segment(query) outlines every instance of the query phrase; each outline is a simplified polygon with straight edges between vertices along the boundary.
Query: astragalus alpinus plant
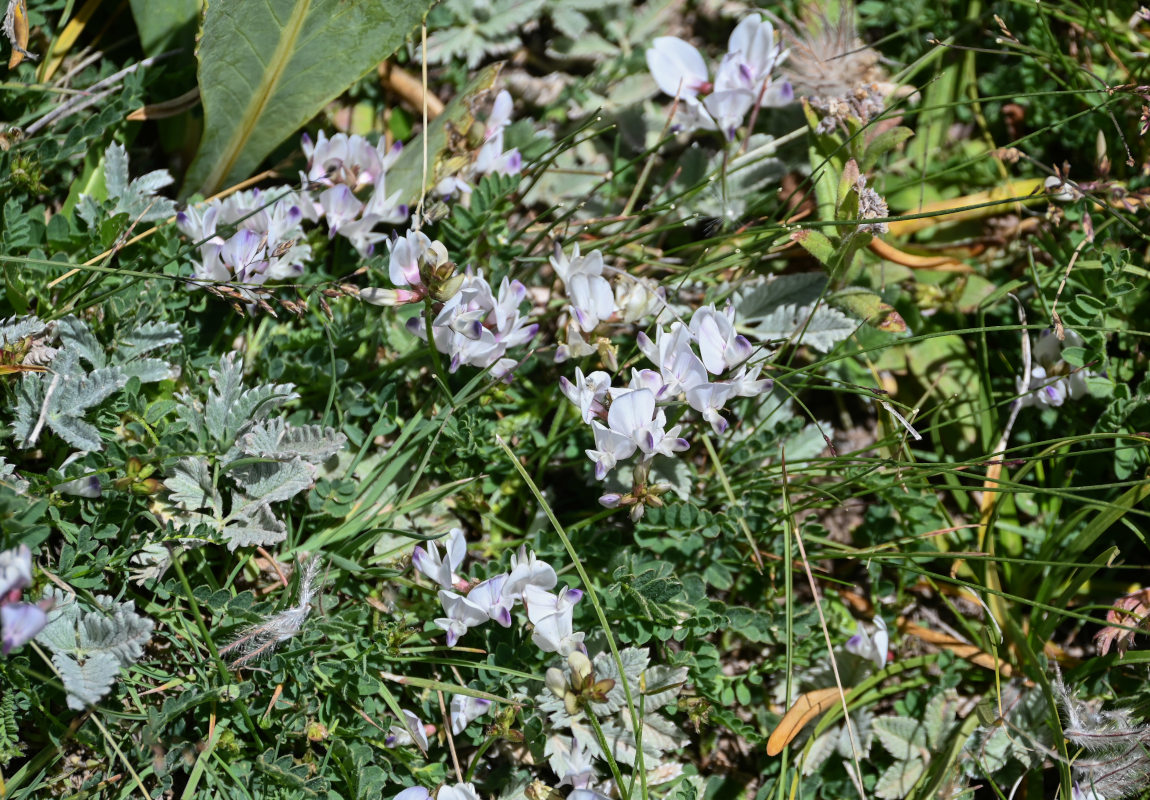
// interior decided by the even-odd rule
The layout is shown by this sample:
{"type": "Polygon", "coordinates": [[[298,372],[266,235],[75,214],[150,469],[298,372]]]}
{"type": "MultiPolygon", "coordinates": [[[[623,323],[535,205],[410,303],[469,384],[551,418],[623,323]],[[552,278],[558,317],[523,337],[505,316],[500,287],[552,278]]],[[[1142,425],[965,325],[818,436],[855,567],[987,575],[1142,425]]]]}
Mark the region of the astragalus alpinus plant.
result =
{"type": "Polygon", "coordinates": [[[701,798],[1120,797],[1146,792],[1143,571],[1150,386],[1145,365],[1146,13],[1063,6],[789,2],[765,8],[687,0],[396,2],[65,3],[12,0],[3,27],[12,48],[0,130],[3,440],[0,456],[0,796],[325,797],[413,800],[697,800],[701,798]]]}

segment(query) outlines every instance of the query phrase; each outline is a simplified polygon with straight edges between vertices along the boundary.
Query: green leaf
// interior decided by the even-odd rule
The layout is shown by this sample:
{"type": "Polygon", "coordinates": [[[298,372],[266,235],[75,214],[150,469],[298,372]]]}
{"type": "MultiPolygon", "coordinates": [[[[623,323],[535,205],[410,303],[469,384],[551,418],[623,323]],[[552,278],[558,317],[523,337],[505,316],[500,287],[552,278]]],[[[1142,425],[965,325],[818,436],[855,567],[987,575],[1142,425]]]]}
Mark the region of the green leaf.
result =
{"type": "Polygon", "coordinates": [[[915,758],[909,761],[900,761],[893,764],[883,773],[875,787],[874,792],[875,796],[889,800],[906,797],[923,776],[925,772],[925,764],[919,759],[915,758]]]}
{"type": "Polygon", "coordinates": [[[363,75],[397,50],[431,6],[427,0],[393,0],[387,3],[349,2],[345,0],[235,0],[210,3],[206,9],[197,52],[200,90],[204,109],[204,132],[200,148],[190,168],[183,189],[184,197],[197,191],[207,195],[249,176],[269,153],[363,75]]]}
{"type": "Polygon", "coordinates": [[[193,44],[195,22],[200,10],[200,0],[131,0],[130,4],[133,18],[139,34],[141,47],[147,55],[154,56],[172,45],[177,46],[184,43],[180,40],[186,40],[189,47],[193,44]]]}
{"type": "Polygon", "coordinates": [[[835,246],[827,236],[818,231],[811,229],[806,229],[792,232],[791,239],[800,245],[824,265],[831,266],[835,252],[835,246]]]}
{"type": "Polygon", "coordinates": [[[860,166],[861,172],[868,173],[881,157],[898,146],[915,134],[911,129],[904,127],[896,127],[883,132],[875,137],[867,147],[861,161],[860,166]]]}
{"type": "Polygon", "coordinates": [[[877,719],[874,724],[875,733],[885,748],[897,759],[904,761],[929,755],[927,751],[927,726],[921,721],[899,716],[890,716],[877,719]]]}

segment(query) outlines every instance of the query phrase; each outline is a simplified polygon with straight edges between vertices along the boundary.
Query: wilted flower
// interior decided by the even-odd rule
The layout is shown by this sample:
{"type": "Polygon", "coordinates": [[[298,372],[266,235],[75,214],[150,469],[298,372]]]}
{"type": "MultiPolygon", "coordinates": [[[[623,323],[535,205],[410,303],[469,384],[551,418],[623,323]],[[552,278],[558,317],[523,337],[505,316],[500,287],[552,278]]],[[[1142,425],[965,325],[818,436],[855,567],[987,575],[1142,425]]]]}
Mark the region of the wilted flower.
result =
{"type": "Polygon", "coordinates": [[[269,655],[282,643],[297,635],[310,614],[321,562],[317,556],[312,556],[302,573],[299,583],[299,599],[296,605],[283,610],[254,625],[248,627],[233,641],[218,651],[222,655],[237,649],[242,654],[229,665],[235,668],[255,659],[269,655]]]}

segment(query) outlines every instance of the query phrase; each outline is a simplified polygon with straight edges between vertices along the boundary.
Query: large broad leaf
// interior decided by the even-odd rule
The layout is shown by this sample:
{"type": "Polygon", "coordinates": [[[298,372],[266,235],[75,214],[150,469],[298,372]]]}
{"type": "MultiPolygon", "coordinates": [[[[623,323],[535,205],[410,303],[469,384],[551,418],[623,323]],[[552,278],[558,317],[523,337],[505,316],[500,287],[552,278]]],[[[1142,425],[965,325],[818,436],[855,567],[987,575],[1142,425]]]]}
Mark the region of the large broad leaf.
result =
{"type": "Polygon", "coordinates": [[[359,78],[391,54],[404,42],[433,3],[429,0],[390,0],[385,3],[372,0],[231,0],[207,4],[198,51],[199,83],[205,116],[203,139],[183,185],[185,195],[198,191],[207,194],[247,177],[275,147],[286,139],[359,78]]]}

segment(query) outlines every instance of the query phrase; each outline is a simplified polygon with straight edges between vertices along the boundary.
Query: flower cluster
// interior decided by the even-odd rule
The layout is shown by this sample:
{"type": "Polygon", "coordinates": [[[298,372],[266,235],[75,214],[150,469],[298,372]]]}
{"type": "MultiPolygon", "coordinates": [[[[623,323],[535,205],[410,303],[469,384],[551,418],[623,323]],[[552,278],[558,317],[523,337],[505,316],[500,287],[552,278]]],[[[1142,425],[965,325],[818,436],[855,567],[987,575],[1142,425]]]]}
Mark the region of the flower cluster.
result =
{"type": "MultiPolygon", "coordinates": [[[[473,274],[469,271],[463,277],[459,290],[446,301],[432,322],[432,334],[436,349],[450,357],[449,371],[454,373],[461,364],[491,369],[491,375],[507,380],[518,361],[505,355],[509,348],[530,342],[538,331],[538,323],[528,323],[526,317],[520,314],[519,307],[526,298],[527,288],[517,280],[502,279],[497,295],[480,272],[473,274]]],[[[407,321],[408,331],[426,340],[426,326],[422,315],[407,321]]]]}
{"type": "Polygon", "coordinates": [[[771,380],[759,378],[761,366],[747,367],[753,348],[750,342],[735,330],[733,308],[721,312],[711,305],[696,310],[689,324],[676,321],[668,328],[657,327],[654,341],[643,332],[638,335],[638,347],[657,369],[635,369],[626,387],[611,387],[609,374],[598,370],[587,375],[577,368],[575,383],[560,377],[561,390],[579,409],[584,422],[592,425],[596,446],[586,453],[596,465],[596,477],[601,480],[620,462],[640,452],[640,465],[660,454],[669,456],[687,449],[690,444],[679,436],[682,426],[675,425],[668,429],[664,405],[682,401],[699,413],[718,435],[724,433],[729,425],[722,412],[727,402],[736,397],[754,397],[771,388],[771,380]],[[726,376],[723,380],[711,381],[711,376],[726,376]]]}
{"type": "Polygon", "coordinates": [[[281,186],[262,191],[258,189],[236,193],[221,201],[214,201],[200,208],[190,206],[176,216],[176,222],[181,231],[198,245],[200,262],[193,262],[194,279],[237,283],[258,286],[269,280],[290,279],[301,274],[311,254],[310,246],[303,242],[302,222],[312,212],[313,202],[289,187],[281,186]]]}
{"type": "Polygon", "coordinates": [[[308,187],[325,187],[313,200],[313,219],[326,218],[330,236],[343,235],[363,257],[374,251],[374,245],[387,237],[374,229],[380,224],[401,225],[409,219],[409,208],[400,201],[400,192],[387,193],[386,174],[399,156],[403,145],[398,142],[389,149],[382,139],[374,148],[362,136],[337,133],[329,139],[321,130],[315,143],[305,134],[302,139],[303,150],[308,159],[307,172],[301,174],[301,184],[308,187]],[[359,199],[357,193],[371,191],[366,200],[359,199]]]}
{"type": "MultiPolygon", "coordinates": [[[[511,570],[471,585],[456,574],[466,555],[466,545],[462,529],[454,528],[447,535],[442,557],[433,542],[414,548],[412,564],[441,588],[438,594],[445,616],[434,620],[435,624],[447,633],[447,645],[452,648],[468,630],[490,620],[509,628],[513,622],[511,610],[522,602],[533,627],[532,640],[543,652],[557,652],[565,656],[582,647],[584,633],[573,630],[573,610],[583,591],[564,587],[556,594],[548,591],[557,585],[557,575],[553,568],[522,547],[511,559],[511,570]]],[[[474,709],[461,701],[461,714],[465,706],[474,709]]]]}
{"type": "Polygon", "coordinates": [[[774,27],[757,12],[746,17],[736,26],[729,39],[728,48],[711,81],[706,62],[697,49],[677,37],[657,37],[646,52],[647,65],[660,89],[681,102],[683,118],[680,124],[686,130],[701,129],[719,130],[732,142],[746,115],[753,108],[781,106],[790,103],[795,96],[788,81],[774,82],[772,72],[789,54],[778,47],[774,27]]]}
{"type": "Polygon", "coordinates": [[[1023,407],[1034,406],[1061,407],[1067,399],[1076,400],[1089,394],[1087,382],[1088,372],[1081,369],[1073,370],[1060,358],[1063,347],[1081,347],[1083,343],[1081,336],[1070,330],[1065,330],[1065,340],[1061,342],[1051,330],[1044,330],[1032,350],[1033,364],[1029,375],[1019,379],[1019,404],[1023,407]]]}
{"type": "Polygon", "coordinates": [[[32,580],[32,567],[30,550],[25,544],[16,548],[0,552],[0,654],[6,655],[12,650],[32,640],[47,624],[47,608],[42,604],[20,602],[22,590],[30,585],[32,580]]]}
{"type": "Polygon", "coordinates": [[[585,341],[583,334],[595,330],[603,321],[619,318],[626,323],[634,323],[662,309],[665,304],[665,290],[642,279],[623,273],[613,290],[605,274],[612,270],[605,265],[602,254],[598,251],[581,254],[579,245],[575,244],[569,257],[557,244],[549,263],[563,283],[568,298],[570,318],[566,326],[566,341],[557,348],[555,359],[556,363],[592,354],[600,348],[585,341]]]}

